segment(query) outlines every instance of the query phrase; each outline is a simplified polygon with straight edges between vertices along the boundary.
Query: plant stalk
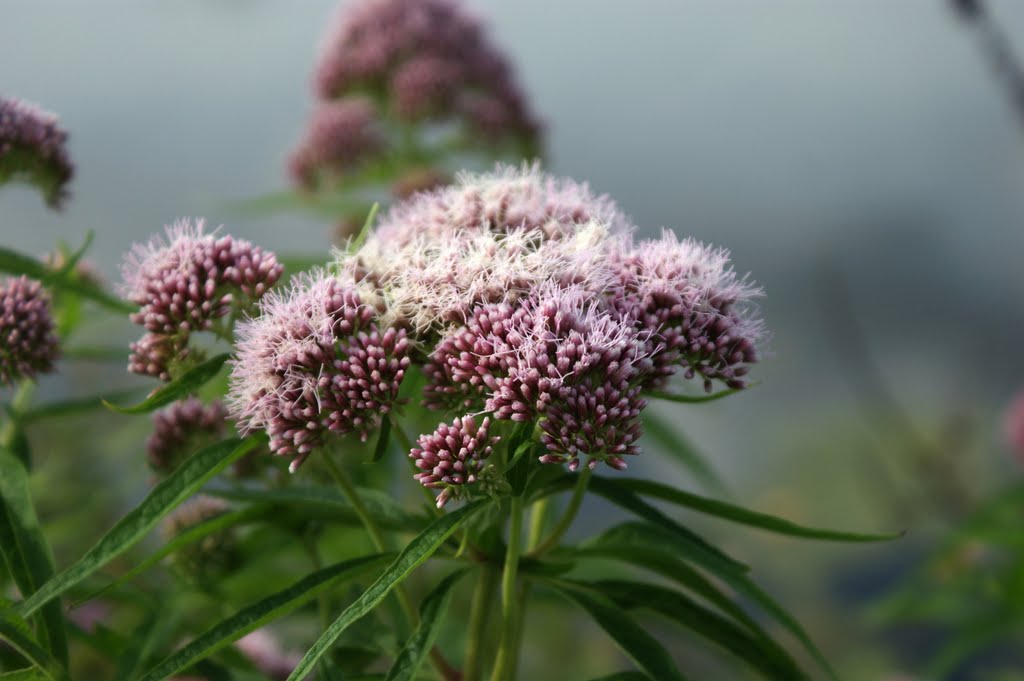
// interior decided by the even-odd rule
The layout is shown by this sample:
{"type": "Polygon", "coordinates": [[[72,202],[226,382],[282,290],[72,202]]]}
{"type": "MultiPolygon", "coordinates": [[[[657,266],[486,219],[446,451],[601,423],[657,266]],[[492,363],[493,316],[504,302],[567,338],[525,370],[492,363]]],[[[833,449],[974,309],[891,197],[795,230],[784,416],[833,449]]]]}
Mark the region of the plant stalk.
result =
{"type": "Polygon", "coordinates": [[[512,497],[510,501],[510,524],[508,542],[503,569],[501,587],[501,598],[503,622],[501,642],[492,676],[492,681],[512,681],[518,652],[516,642],[518,631],[518,601],[516,591],[516,581],[521,549],[521,540],[523,521],[523,497],[512,497]]]}
{"type": "MultiPolygon", "coordinates": [[[[329,452],[325,452],[323,458],[332,476],[341,488],[366,530],[377,551],[384,552],[388,550],[381,530],[360,497],[356,488],[345,472],[332,458],[329,452]]],[[[411,628],[415,628],[419,623],[419,613],[413,606],[403,583],[399,585],[393,590],[411,628]]],[[[460,675],[444,658],[436,646],[429,651],[431,661],[442,678],[451,681],[457,681],[460,675]]]]}
{"type": "Polygon", "coordinates": [[[497,582],[497,572],[495,568],[489,565],[484,565],[481,569],[471,602],[469,626],[469,636],[463,668],[463,681],[480,681],[483,671],[482,658],[483,648],[485,644],[487,626],[492,594],[497,582]]]}
{"type": "Polygon", "coordinates": [[[557,546],[572,524],[581,506],[592,472],[589,468],[585,468],[579,475],[570,500],[564,515],[548,537],[538,546],[530,552],[530,557],[537,557],[557,546]]]}

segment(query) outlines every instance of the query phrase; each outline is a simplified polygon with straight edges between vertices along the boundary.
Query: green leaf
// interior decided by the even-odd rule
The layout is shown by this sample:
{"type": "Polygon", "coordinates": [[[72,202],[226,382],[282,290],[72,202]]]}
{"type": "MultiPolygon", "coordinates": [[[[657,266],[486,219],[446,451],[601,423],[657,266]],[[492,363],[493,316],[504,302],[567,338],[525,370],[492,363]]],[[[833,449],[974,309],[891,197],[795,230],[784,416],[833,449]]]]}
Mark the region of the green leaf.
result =
{"type": "Polygon", "coordinates": [[[375,463],[380,461],[386,453],[390,440],[391,419],[389,415],[385,414],[381,420],[380,430],[371,462],[375,463]]]}
{"type": "MultiPolygon", "coordinates": [[[[717,574],[728,572],[733,573],[749,571],[749,567],[729,556],[692,531],[676,522],[629,490],[618,484],[618,477],[614,480],[593,476],[590,482],[589,489],[600,496],[646,520],[667,530],[674,535],[674,544],[678,551],[686,551],[686,558],[717,574]]],[[[568,488],[575,482],[576,476],[570,474],[558,479],[546,489],[545,493],[568,488]]]]}
{"type": "Polygon", "coordinates": [[[13,671],[0,673],[0,681],[40,681],[49,678],[42,671],[35,667],[22,669],[13,671]]]}
{"type": "Polygon", "coordinates": [[[374,203],[371,207],[360,231],[355,238],[346,249],[346,253],[350,254],[358,251],[365,243],[372,230],[373,224],[380,207],[380,203],[374,203]]]}
{"type": "Polygon", "coordinates": [[[680,463],[699,483],[709,490],[714,491],[725,496],[730,496],[728,489],[724,482],[709,463],[700,455],[692,444],[674,429],[672,425],[664,420],[652,410],[648,409],[643,413],[644,432],[658,443],[663,451],[680,463]]]}
{"type": "Polygon", "coordinates": [[[772,532],[792,536],[832,541],[849,542],[865,542],[888,541],[901,537],[904,533],[888,534],[864,534],[805,527],[780,518],[681,490],[655,481],[631,478],[617,478],[616,483],[638,494],[656,498],[695,510],[702,513],[772,532]]]}
{"type": "Polygon", "coordinates": [[[143,623],[134,629],[129,640],[129,645],[119,653],[115,681],[132,681],[137,678],[144,663],[154,649],[174,631],[178,618],[171,603],[160,603],[149,615],[143,623]]]}
{"type": "MultiPolygon", "coordinates": [[[[210,495],[234,501],[275,505],[283,510],[336,518],[355,525],[361,525],[361,521],[344,495],[337,488],[316,485],[296,486],[266,490],[224,489],[208,491],[210,495]]],[[[429,522],[428,516],[409,514],[392,496],[375,489],[359,488],[360,497],[375,520],[384,528],[417,532],[429,522]]]]}
{"type": "MultiPolygon", "coordinates": [[[[21,417],[22,423],[30,423],[49,418],[66,416],[90,411],[103,408],[104,397],[92,396],[49,403],[27,410],[21,417]]],[[[122,400],[135,398],[140,392],[139,390],[127,390],[116,394],[106,396],[110,399],[122,400]]]]}
{"type": "Polygon", "coordinates": [[[755,620],[700,572],[684,561],[686,554],[680,550],[673,536],[658,526],[640,522],[629,522],[613,527],[573,550],[573,555],[584,557],[590,556],[615,560],[643,568],[675,582],[703,599],[765,639],[770,638],[755,620]]]}
{"type": "Polygon", "coordinates": [[[715,401],[753,387],[757,383],[754,383],[742,389],[726,389],[715,393],[700,395],[682,395],[659,390],[649,390],[643,394],[659,399],[680,403],[701,403],[715,401]]]}
{"type": "Polygon", "coordinates": [[[406,642],[389,671],[385,681],[414,681],[417,673],[437,637],[439,624],[450,603],[452,588],[467,570],[461,570],[446,576],[425,598],[420,608],[420,623],[416,630],[406,642]]]}
{"type": "Polygon", "coordinates": [[[61,664],[33,639],[23,623],[13,621],[4,613],[0,613],[0,641],[5,641],[46,676],[54,681],[69,681],[67,672],[61,664]]]}
{"type": "MultiPolygon", "coordinates": [[[[612,555],[616,549],[612,548],[605,554],[614,558],[640,560],[642,547],[653,548],[662,552],[669,551],[680,558],[691,561],[712,573],[737,592],[752,602],[793,635],[831,678],[836,679],[834,671],[799,622],[742,572],[735,570],[719,570],[715,565],[707,563],[705,554],[701,552],[694,553],[686,544],[678,541],[673,532],[660,525],[649,525],[641,523],[626,523],[610,530],[597,539],[584,545],[583,551],[592,550],[596,544],[606,542],[611,548],[618,544],[625,549],[621,556],[612,555]]],[[[726,599],[714,595],[712,585],[695,572],[688,576],[681,572],[674,576],[652,566],[652,569],[672,579],[686,578],[684,585],[711,601],[755,631],[763,634],[763,630],[739,609],[725,605],[726,599]]],[[[657,565],[657,559],[653,559],[653,564],[657,565]]],[[[762,638],[769,639],[765,633],[762,638]]]]}
{"type": "Polygon", "coordinates": [[[597,592],[582,588],[571,582],[552,581],[551,583],[564,595],[581,606],[632,660],[646,673],[659,681],[685,681],[686,677],[677,668],[671,656],[661,643],[642,628],[614,603],[597,592]]]}
{"type": "Polygon", "coordinates": [[[94,599],[113,588],[128,581],[149,569],[168,556],[211,535],[268,515],[272,508],[268,505],[257,505],[242,510],[223,513],[186,528],[127,572],[106,585],[77,600],[72,607],[77,607],[86,602],[94,599]]]}
{"type": "Polygon", "coordinates": [[[289,677],[287,681],[299,681],[311,673],[318,660],[334,643],[347,627],[365,615],[378,605],[394,587],[400,583],[417,567],[429,558],[455,530],[485,504],[486,500],[477,500],[437,519],[406,546],[398,557],[367,590],[336,619],[309,650],[289,677]]]}
{"type": "Polygon", "coordinates": [[[38,260],[15,252],[5,248],[0,248],[0,271],[16,275],[25,275],[31,278],[43,281],[52,288],[70,291],[99,304],[111,310],[123,313],[135,312],[138,308],[109,294],[93,282],[76,280],[67,276],[55,277],[55,272],[38,260]]]}
{"type": "Polygon", "coordinates": [[[146,498],[133,510],[124,517],[91,549],[78,561],[42,586],[39,590],[19,605],[18,610],[23,616],[27,616],[84,579],[140,541],[165,516],[204,485],[207,481],[238,459],[264,442],[264,438],[254,436],[243,440],[232,438],[207,447],[188,459],[171,475],[156,485],[146,498]]]}
{"type": "Polygon", "coordinates": [[[379,565],[390,558],[390,554],[376,554],[341,562],[313,572],[291,586],[258,601],[211,627],[184,647],[161,661],[143,677],[142,681],[159,681],[193,665],[245,635],[286,614],[340,581],[354,578],[379,565]]]}
{"type": "Polygon", "coordinates": [[[593,681],[652,681],[652,678],[640,672],[632,671],[624,671],[590,680],[593,681]]]}
{"type": "MultiPolygon", "coordinates": [[[[0,552],[10,574],[24,597],[30,597],[54,574],[54,565],[51,550],[40,528],[34,506],[29,493],[29,478],[24,466],[12,453],[0,447],[0,552]]],[[[61,664],[66,664],[68,659],[67,640],[63,610],[60,602],[52,602],[41,613],[44,641],[48,649],[61,664]]]]}
{"type": "Polygon", "coordinates": [[[767,645],[763,640],[718,614],[701,606],[679,592],[656,585],[622,580],[602,580],[586,584],[610,598],[621,607],[627,609],[641,608],[650,610],[674,621],[742,660],[769,679],[784,679],[797,681],[808,678],[779,646],[767,645]]]}
{"type": "Polygon", "coordinates": [[[181,376],[155,391],[145,400],[133,406],[123,407],[112,404],[106,400],[102,401],[106,406],[114,411],[125,414],[136,414],[147,413],[185,397],[195,392],[218,374],[230,355],[225,353],[216,356],[190,369],[181,376]]]}

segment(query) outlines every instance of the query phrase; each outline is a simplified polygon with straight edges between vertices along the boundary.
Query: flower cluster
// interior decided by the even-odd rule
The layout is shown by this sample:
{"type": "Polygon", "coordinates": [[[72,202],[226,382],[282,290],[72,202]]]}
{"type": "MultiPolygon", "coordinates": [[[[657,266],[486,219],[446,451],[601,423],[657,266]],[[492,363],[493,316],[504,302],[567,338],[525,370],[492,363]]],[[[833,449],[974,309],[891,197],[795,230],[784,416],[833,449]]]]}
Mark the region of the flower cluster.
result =
{"type": "MultiPolygon", "coordinates": [[[[536,155],[540,128],[528,108],[507,61],[490,43],[479,21],[462,10],[454,0],[364,0],[344,7],[325,42],[315,74],[315,93],[318,99],[305,137],[290,160],[289,171],[297,185],[312,190],[338,181],[364,163],[419,155],[414,147],[431,144],[428,133],[440,129],[454,130],[454,139],[445,143],[462,149],[511,147],[527,158],[536,155]]],[[[399,194],[407,184],[400,179],[394,191],[399,194]]]]}
{"type": "Polygon", "coordinates": [[[151,468],[158,473],[165,474],[171,473],[190,455],[203,445],[208,444],[223,434],[225,429],[226,409],[219,400],[205,406],[198,398],[192,397],[185,400],[177,402],[162,410],[155,412],[152,417],[153,430],[146,443],[147,458],[151,468]]]}
{"type": "Polygon", "coordinates": [[[425,378],[424,406],[456,417],[423,436],[409,454],[420,471],[415,479],[440,491],[438,505],[490,485],[486,461],[499,432],[510,422],[534,424],[541,463],[622,469],[638,449],[646,391],[664,387],[674,374],[701,381],[709,391],[715,382],[741,389],[765,333],[752,302],[761,290],[730,270],[728,253],[667,234],[656,240],[635,241],[631,222],[609,198],[592,193],[586,185],[545,175],[534,164],[481,175],[461,174],[454,185],[415,195],[386,214],[377,230],[356,252],[340,254],[331,275],[320,273],[303,280],[289,292],[264,298],[257,318],[243,325],[232,381],[231,410],[246,430],[267,430],[274,452],[298,456],[293,465],[326,442],[327,434],[355,431],[364,437],[393,406],[406,368],[416,360],[425,378]]]}
{"type": "Polygon", "coordinates": [[[763,322],[752,313],[750,301],[761,294],[760,289],[730,270],[728,251],[711,248],[692,240],[678,241],[673,233],[665,232],[660,240],[646,241],[634,246],[630,244],[612,255],[617,267],[617,282],[611,294],[611,307],[622,317],[649,331],[656,371],[650,386],[661,386],[681,366],[686,378],[702,377],[705,389],[710,392],[713,380],[720,380],[734,390],[745,387],[744,377],[758,358],[757,346],[764,335],[763,322]]]}
{"type": "Polygon", "coordinates": [[[168,380],[191,357],[187,342],[192,333],[214,329],[217,321],[233,312],[241,312],[265,294],[281,276],[283,269],[273,254],[229,235],[204,234],[204,221],[180,220],[165,228],[166,238],[156,237],[144,245],[136,245],[126,257],[122,269],[122,295],[141,307],[130,319],[148,332],[132,345],[129,371],[168,380]]]}
{"type": "Polygon", "coordinates": [[[492,448],[501,438],[489,435],[490,418],[484,418],[478,427],[473,417],[455,418],[450,426],[445,423],[440,424],[435,432],[420,437],[416,447],[409,452],[409,457],[414,460],[416,468],[424,471],[413,476],[425,486],[443,490],[437,499],[437,506],[441,508],[466,485],[476,483],[487,458],[492,454],[492,448]]]}
{"type": "Polygon", "coordinates": [[[0,284],[0,384],[11,385],[20,380],[35,378],[37,374],[50,372],[59,354],[58,338],[55,332],[50,306],[50,297],[40,283],[23,276],[9,279],[0,284]]]}
{"type": "MultiPolygon", "coordinates": [[[[241,561],[235,533],[232,529],[223,529],[207,535],[197,542],[189,543],[173,554],[172,560],[174,566],[184,577],[202,582],[208,579],[214,579],[236,568],[241,561]]],[[[230,511],[228,503],[221,499],[205,495],[198,495],[177,508],[164,520],[161,528],[165,539],[169,541],[186,531],[200,524],[214,519],[230,511]]]]}
{"type": "Polygon", "coordinates": [[[1005,440],[1013,456],[1022,463],[1024,463],[1024,392],[1012,399],[1004,414],[1003,421],[1003,428],[1005,440]]]}
{"type": "Polygon", "coordinates": [[[326,434],[356,432],[363,441],[395,404],[409,360],[410,345],[404,330],[377,324],[378,309],[371,300],[364,300],[353,283],[321,271],[300,277],[287,292],[272,292],[260,303],[259,316],[240,325],[228,406],[244,431],[263,430],[269,434],[273,453],[297,455],[292,464],[293,471],[314,448],[322,444],[326,434]]]}
{"type": "Polygon", "coordinates": [[[68,135],[59,125],[56,116],[33,105],[17,99],[0,97],[0,184],[9,179],[24,179],[42,189],[47,202],[54,208],[59,208],[67,195],[67,186],[74,173],[74,167],[68,155],[66,147],[68,135]]]}

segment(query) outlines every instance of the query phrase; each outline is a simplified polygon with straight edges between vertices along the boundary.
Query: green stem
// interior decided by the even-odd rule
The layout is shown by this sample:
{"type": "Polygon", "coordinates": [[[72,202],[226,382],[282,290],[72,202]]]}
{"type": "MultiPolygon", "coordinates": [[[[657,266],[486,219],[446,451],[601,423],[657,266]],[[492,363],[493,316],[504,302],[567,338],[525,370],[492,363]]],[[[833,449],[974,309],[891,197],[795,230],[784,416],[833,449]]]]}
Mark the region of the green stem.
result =
{"type": "MultiPolygon", "coordinates": [[[[357,489],[344,471],[332,458],[329,452],[324,452],[323,459],[332,475],[360,519],[377,551],[386,553],[387,549],[382,532],[359,495],[357,489]]],[[[400,584],[393,590],[411,628],[415,628],[419,623],[419,613],[412,604],[404,584],[400,584]]],[[[438,672],[443,678],[453,680],[458,679],[458,672],[450,666],[435,645],[430,652],[430,658],[438,672]]]]}
{"type": "Polygon", "coordinates": [[[542,537],[547,516],[550,506],[550,497],[544,497],[533,505],[531,509],[530,523],[527,538],[527,551],[533,552],[540,542],[542,537]]]}
{"type": "Polygon", "coordinates": [[[516,580],[521,548],[521,539],[523,520],[523,497],[512,497],[510,503],[510,527],[501,584],[501,596],[503,623],[502,637],[491,681],[511,681],[518,652],[515,643],[518,631],[517,615],[516,580]]]}
{"type": "Polygon", "coordinates": [[[359,495],[356,488],[348,476],[331,457],[329,452],[325,452],[322,458],[335,481],[339,486],[356,513],[370,537],[375,548],[379,553],[387,550],[383,535],[380,529],[359,495]]]}
{"type": "Polygon", "coordinates": [[[23,415],[34,393],[35,385],[34,381],[26,379],[20,382],[10,404],[10,418],[0,435],[0,444],[7,448],[12,446],[19,430],[19,421],[23,415]]]}
{"type": "Polygon", "coordinates": [[[482,657],[492,593],[497,581],[497,571],[491,565],[484,565],[481,569],[471,603],[469,625],[469,638],[467,645],[463,671],[463,681],[480,681],[482,674],[482,657]]]}
{"type": "Polygon", "coordinates": [[[561,540],[572,524],[581,506],[592,472],[588,467],[579,474],[577,482],[565,513],[551,533],[545,540],[530,553],[531,557],[539,556],[558,545],[561,540]]]}

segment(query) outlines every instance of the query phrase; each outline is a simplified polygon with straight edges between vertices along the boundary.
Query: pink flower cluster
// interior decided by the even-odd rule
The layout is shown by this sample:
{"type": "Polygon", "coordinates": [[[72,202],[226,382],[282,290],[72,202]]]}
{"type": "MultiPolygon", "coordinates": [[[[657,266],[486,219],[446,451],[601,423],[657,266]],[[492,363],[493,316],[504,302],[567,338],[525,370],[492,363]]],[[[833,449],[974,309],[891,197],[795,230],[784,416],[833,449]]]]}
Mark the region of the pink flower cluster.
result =
{"type": "Polygon", "coordinates": [[[188,343],[191,333],[212,330],[216,322],[234,311],[241,312],[265,294],[281,276],[283,269],[273,254],[231,235],[204,234],[204,221],[180,220],[165,228],[166,238],[155,237],[145,245],[137,244],[126,257],[122,269],[122,295],[141,307],[130,319],[147,330],[147,334],[131,346],[129,371],[170,380],[176,367],[190,359],[188,343]]]}
{"type": "Polygon", "coordinates": [[[0,385],[11,385],[22,379],[33,379],[40,373],[50,373],[59,354],[58,342],[51,313],[49,295],[39,282],[22,277],[10,278],[0,284],[0,385]]]}
{"type": "Polygon", "coordinates": [[[473,417],[456,418],[450,426],[442,422],[434,433],[420,436],[416,447],[409,452],[409,457],[414,460],[416,468],[424,471],[413,476],[426,487],[443,489],[437,499],[437,507],[442,508],[449,499],[466,485],[475,483],[486,461],[500,437],[489,435],[490,418],[484,418],[478,427],[473,417]]]}
{"type": "Polygon", "coordinates": [[[290,160],[290,172],[297,185],[311,190],[338,180],[365,162],[409,153],[409,136],[428,126],[457,128],[463,148],[511,146],[529,157],[536,155],[540,131],[504,57],[490,44],[479,21],[469,15],[453,0],[363,0],[345,5],[326,40],[315,73],[316,104],[305,137],[290,160]]]}
{"type": "Polygon", "coordinates": [[[438,505],[465,495],[468,486],[487,487],[495,474],[488,459],[499,432],[510,422],[534,424],[542,463],[623,469],[629,456],[637,455],[646,391],[664,387],[677,374],[710,390],[716,382],[732,388],[744,388],[749,366],[756,362],[764,331],[752,302],[761,290],[733,272],[726,252],[666,234],[657,240],[634,241],[632,224],[609,198],[593,194],[585,184],[547,176],[534,164],[481,175],[461,174],[454,185],[414,196],[385,215],[378,230],[356,252],[341,254],[331,274],[321,273],[303,280],[288,293],[269,295],[260,306],[260,316],[243,326],[232,381],[231,411],[247,430],[267,430],[274,452],[298,456],[293,466],[335,433],[357,432],[364,438],[393,407],[407,367],[417,360],[426,379],[424,405],[457,418],[422,436],[409,454],[420,471],[415,479],[439,492],[438,505]]]}
{"type": "Polygon", "coordinates": [[[67,185],[74,175],[74,167],[67,152],[68,133],[59,126],[56,116],[26,102],[17,99],[0,97],[0,184],[10,178],[22,178],[36,185],[42,190],[47,201],[52,207],[59,208],[67,195],[67,185]]]}
{"type": "Polygon", "coordinates": [[[409,365],[410,344],[403,329],[379,326],[376,307],[363,299],[353,283],[325,272],[302,276],[288,291],[270,293],[259,305],[259,316],[240,325],[229,396],[229,409],[244,431],[263,430],[269,434],[273,453],[295,455],[293,471],[315,447],[323,445],[327,434],[356,433],[364,440],[396,403],[399,386],[409,365]]]}
{"type": "Polygon", "coordinates": [[[198,398],[190,397],[154,413],[152,417],[153,430],[146,442],[147,457],[152,470],[162,474],[168,474],[174,471],[184,460],[204,444],[209,444],[224,433],[225,428],[226,410],[221,402],[215,401],[206,406],[198,398]]]}

